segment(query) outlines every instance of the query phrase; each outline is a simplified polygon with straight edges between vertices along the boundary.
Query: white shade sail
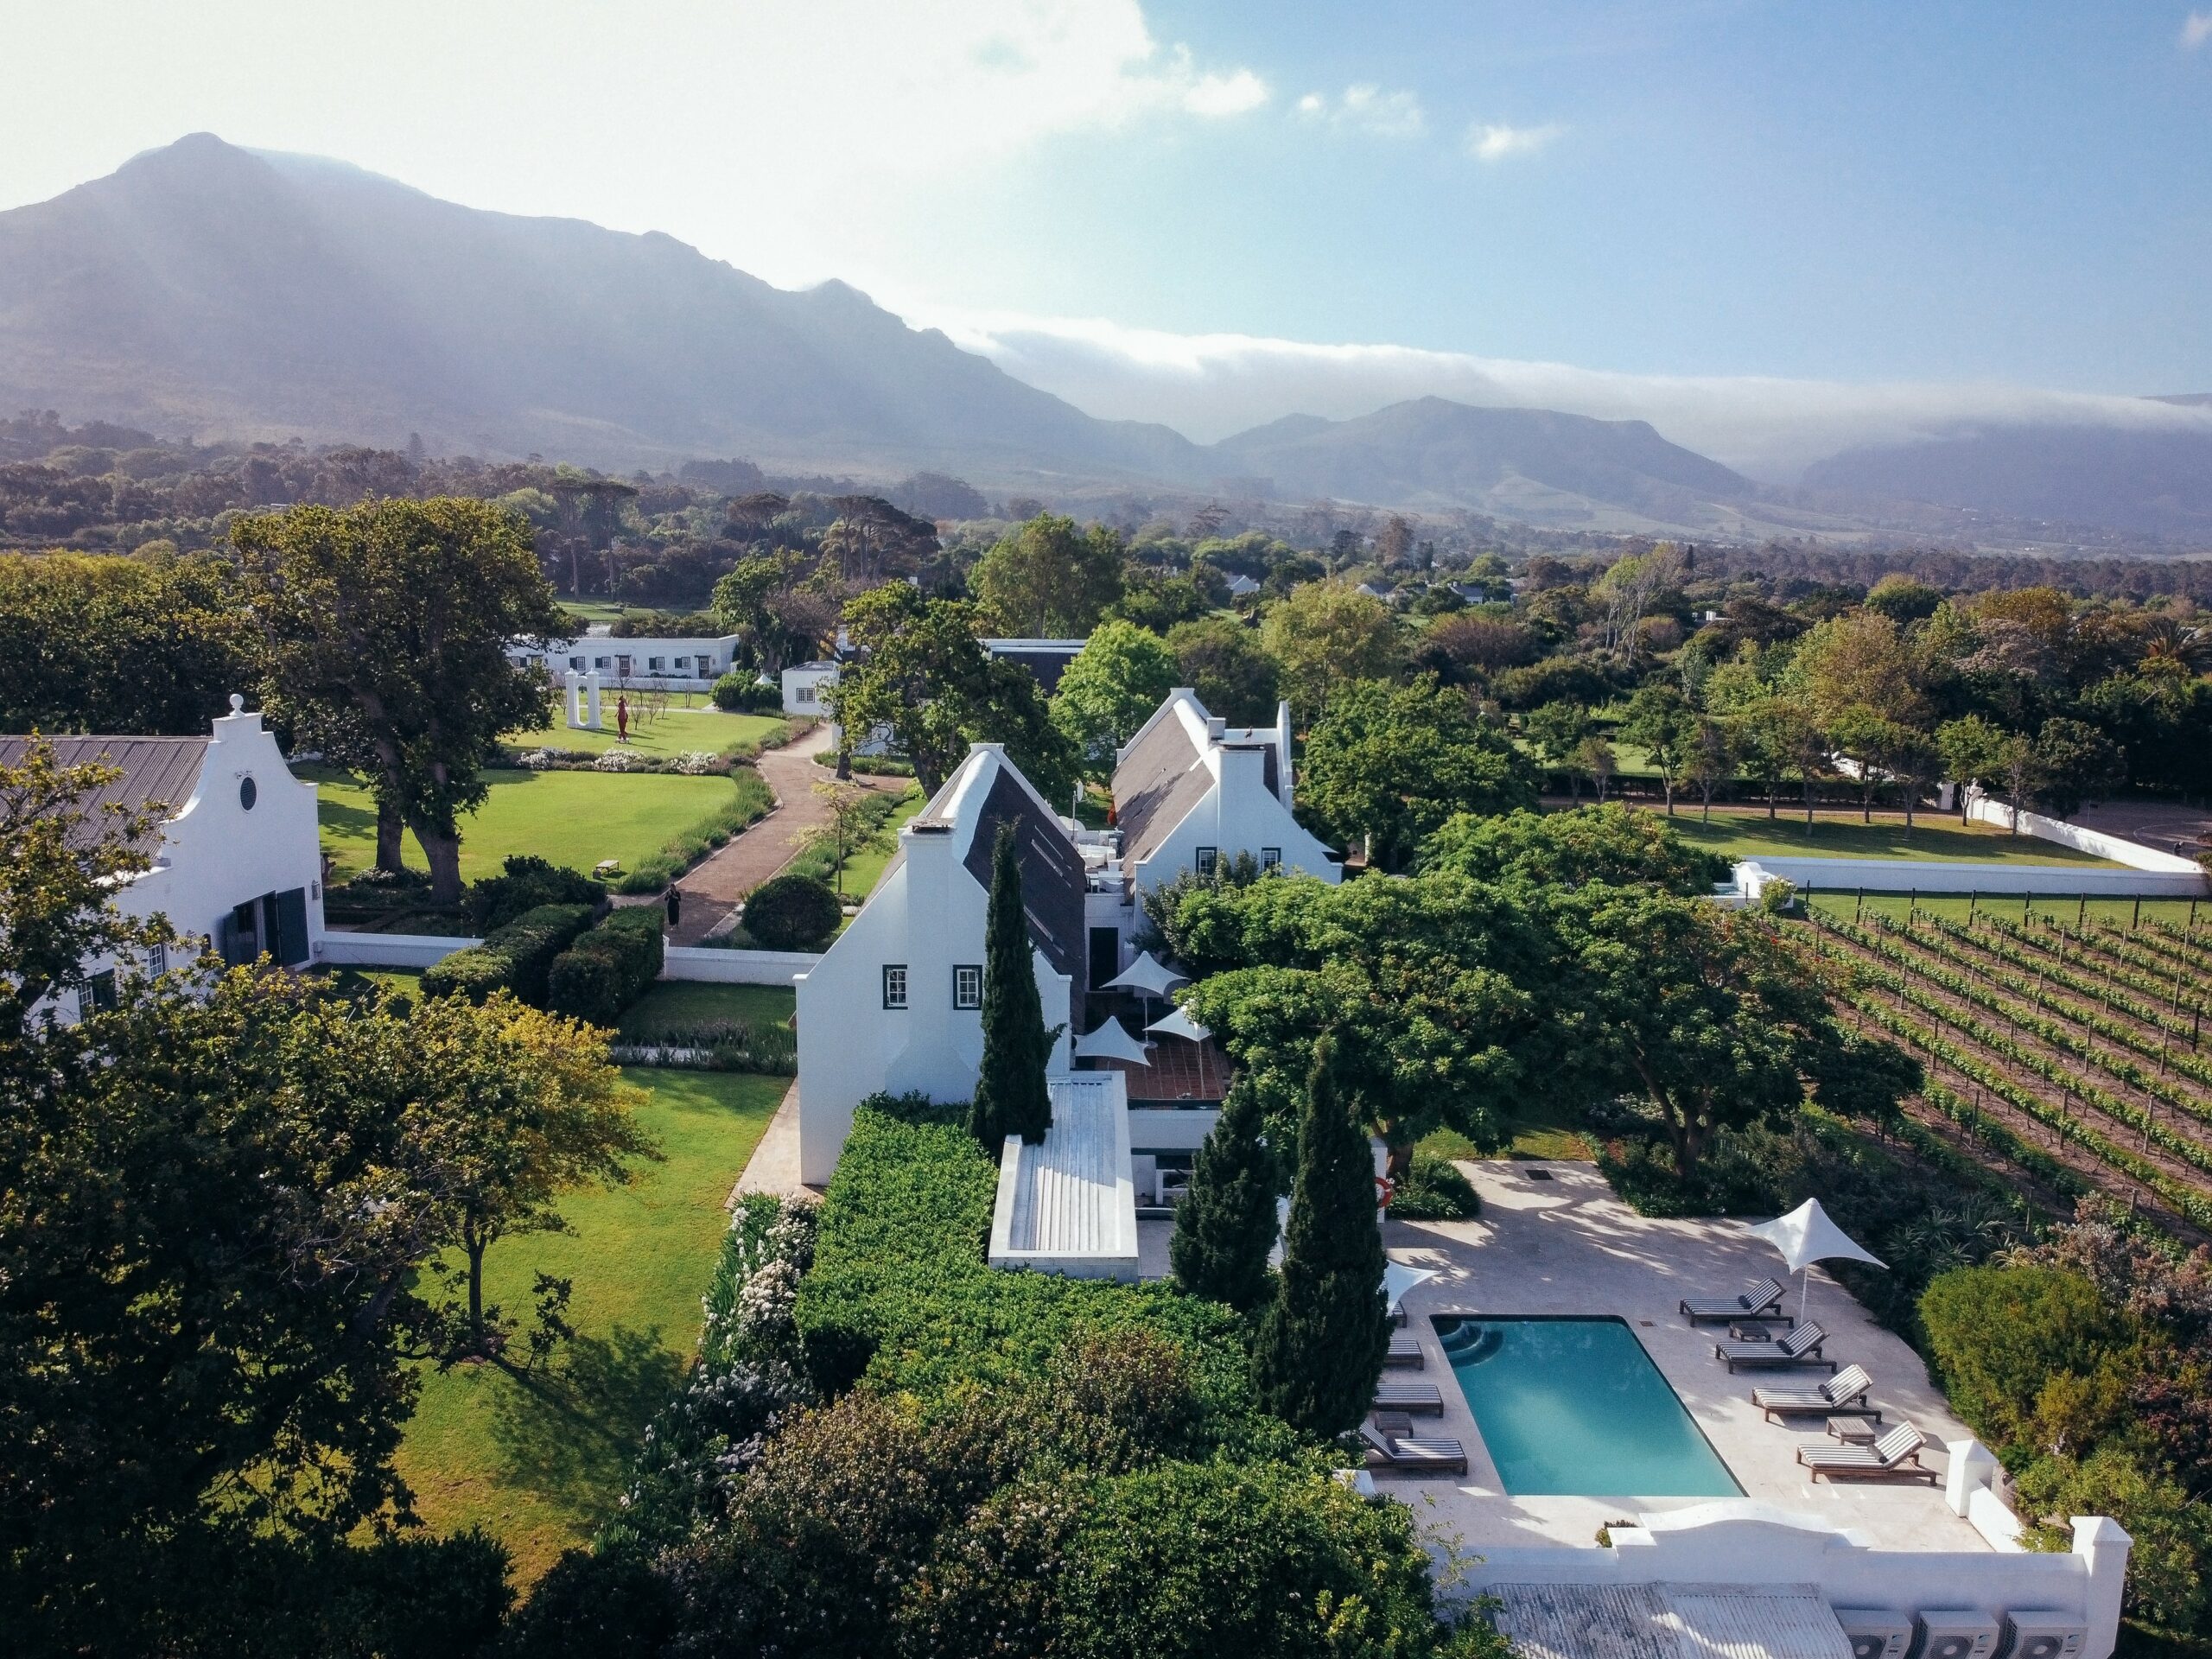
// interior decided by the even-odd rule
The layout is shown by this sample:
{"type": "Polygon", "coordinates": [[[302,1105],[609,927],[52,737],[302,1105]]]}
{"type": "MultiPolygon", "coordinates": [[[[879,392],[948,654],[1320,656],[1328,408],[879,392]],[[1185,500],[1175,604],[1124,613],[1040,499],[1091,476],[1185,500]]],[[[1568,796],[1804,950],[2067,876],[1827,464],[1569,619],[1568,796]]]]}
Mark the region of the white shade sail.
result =
{"type": "Polygon", "coordinates": [[[1791,1271],[1799,1271],[1815,1261],[1852,1260],[1885,1268],[1886,1264],[1856,1243],[1827,1215],[1817,1199],[1809,1199],[1786,1216],[1748,1228],[1751,1234],[1777,1249],[1791,1271]]]}
{"type": "Polygon", "coordinates": [[[1173,987],[1187,982],[1190,976],[1160,963],[1148,952],[1141,952],[1126,970],[1100,988],[1129,989],[1148,997],[1164,998],[1173,987]]]}
{"type": "Polygon", "coordinates": [[[1077,1038],[1072,1050],[1076,1058],[1119,1060],[1146,1065],[1150,1064],[1148,1046],[1129,1034],[1116,1019],[1109,1018],[1095,1030],[1077,1038]]]}
{"type": "Polygon", "coordinates": [[[1211,1035],[1208,1029],[1199,1025],[1182,1008],[1178,1007],[1172,1013],[1147,1027],[1147,1033],[1155,1033],[1183,1038],[1193,1042],[1205,1042],[1211,1035]]]}
{"type": "Polygon", "coordinates": [[[1393,1262],[1387,1262],[1383,1280],[1389,1309],[1394,1315],[1398,1309],[1403,1296],[1414,1287],[1438,1275],[1438,1270],[1409,1267],[1393,1262]]]}

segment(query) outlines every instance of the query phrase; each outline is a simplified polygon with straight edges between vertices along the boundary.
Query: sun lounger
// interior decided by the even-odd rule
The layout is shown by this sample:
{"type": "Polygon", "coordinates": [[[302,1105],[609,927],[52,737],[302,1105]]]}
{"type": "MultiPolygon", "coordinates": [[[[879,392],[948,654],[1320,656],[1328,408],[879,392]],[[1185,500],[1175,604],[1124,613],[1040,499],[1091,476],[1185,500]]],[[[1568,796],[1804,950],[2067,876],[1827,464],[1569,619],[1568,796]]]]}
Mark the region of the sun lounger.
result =
{"type": "Polygon", "coordinates": [[[1883,1414],[1866,1402],[1872,1384],[1871,1376],[1860,1364],[1853,1363],[1815,1387],[1798,1389],[1754,1389],[1751,1402],[1764,1412],[1770,1421],[1784,1415],[1866,1416],[1878,1423],[1883,1414]]]}
{"type": "Polygon", "coordinates": [[[1823,1473],[1832,1479],[1843,1477],[1926,1478],[1932,1485],[1936,1478],[1936,1471],[1919,1465],[1918,1455],[1925,1437],[1910,1424],[1899,1423],[1868,1446],[1808,1445],[1798,1448],[1797,1461],[1809,1469],[1815,1483],[1823,1473]]]}
{"type": "Polygon", "coordinates": [[[1725,1360],[1732,1374],[1738,1365],[1782,1367],[1824,1365],[1832,1372],[1837,1369],[1835,1362],[1823,1358],[1819,1351],[1827,1335],[1816,1322],[1798,1326],[1775,1342],[1717,1342],[1713,1354],[1725,1360]]]}
{"type": "Polygon", "coordinates": [[[1395,1410],[1414,1414],[1441,1415],[1443,1408],[1441,1396],[1435,1384],[1424,1382],[1383,1382],[1376,1387],[1372,1408],[1381,1411],[1395,1410]]]}
{"type": "Polygon", "coordinates": [[[1397,1471],[1466,1473],[1467,1459],[1464,1446],[1459,1440],[1444,1437],[1402,1436],[1385,1433],[1372,1423],[1362,1425],[1359,1433],[1369,1464],[1397,1471]]]}
{"type": "Polygon", "coordinates": [[[1424,1369],[1425,1360],[1417,1338],[1409,1333],[1391,1335],[1384,1363],[1386,1369],[1424,1369]]]}
{"type": "Polygon", "coordinates": [[[1780,1307],[1785,1287],[1770,1277],[1752,1287],[1748,1292],[1731,1297],[1685,1298],[1679,1303],[1679,1311],[1694,1323],[1702,1320],[1735,1320],[1749,1319],[1783,1318],[1780,1307]]]}

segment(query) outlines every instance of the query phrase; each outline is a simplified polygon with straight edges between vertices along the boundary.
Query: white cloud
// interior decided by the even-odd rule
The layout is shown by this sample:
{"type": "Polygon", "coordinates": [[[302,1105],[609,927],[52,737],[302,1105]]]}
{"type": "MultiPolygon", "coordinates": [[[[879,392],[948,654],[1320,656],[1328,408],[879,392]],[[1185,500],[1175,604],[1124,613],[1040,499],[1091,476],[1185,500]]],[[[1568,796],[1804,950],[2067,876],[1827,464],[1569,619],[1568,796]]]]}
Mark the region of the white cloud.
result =
{"type": "Polygon", "coordinates": [[[1304,95],[1295,106],[1301,118],[1392,138],[1412,138],[1426,130],[1427,114],[1417,94],[1408,90],[1387,90],[1374,83],[1355,83],[1335,99],[1316,92],[1304,95]]]}
{"type": "Polygon", "coordinates": [[[2183,408],[2131,397],[2065,392],[2001,384],[1898,382],[1861,384],[1765,377],[1643,375],[1381,344],[1322,344],[1233,334],[1180,334],[1091,320],[920,310],[911,320],[944,329],[960,345],[990,357],[1009,372],[1103,417],[1160,421],[1204,442],[1295,412],[1344,419],[1408,398],[1433,395],[1476,405],[1549,408],[1603,419],[1646,419],[1663,435],[1761,479],[1791,483],[1808,462],[1857,444],[1901,441],[1971,424],[2040,422],[2212,429],[2212,410],[2183,408]]]}
{"type": "Polygon", "coordinates": [[[1249,69],[1239,69],[1229,74],[1211,73],[1200,76],[1183,97],[1183,106],[1191,112],[1202,117],[1217,118],[1244,113],[1265,105],[1270,94],[1265,82],[1249,69]]]}
{"type": "Polygon", "coordinates": [[[2184,49],[2194,50],[2202,47],[2209,41],[2212,41],[2212,11],[2202,12],[2191,11],[2185,18],[2180,32],[2180,44],[2184,49]]]}
{"type": "Polygon", "coordinates": [[[1468,155],[1478,160],[1491,163],[1517,155],[1532,154],[1544,148],[1564,131],[1562,125],[1553,124],[1520,128],[1508,124],[1477,123],[1469,127],[1465,141],[1468,155]]]}

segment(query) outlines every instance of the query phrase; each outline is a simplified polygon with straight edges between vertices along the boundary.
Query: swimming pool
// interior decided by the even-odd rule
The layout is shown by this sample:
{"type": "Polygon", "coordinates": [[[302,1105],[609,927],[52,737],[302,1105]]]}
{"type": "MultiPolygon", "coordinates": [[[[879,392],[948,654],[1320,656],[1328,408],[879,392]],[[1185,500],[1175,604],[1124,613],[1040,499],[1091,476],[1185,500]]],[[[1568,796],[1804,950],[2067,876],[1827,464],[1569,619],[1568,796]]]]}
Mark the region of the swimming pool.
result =
{"type": "Polygon", "coordinates": [[[1432,1321],[1508,1495],[1567,1495],[1615,1497],[1737,1497],[1743,1491],[1626,1323],[1618,1318],[1484,1318],[1440,1315],[1432,1321]]]}

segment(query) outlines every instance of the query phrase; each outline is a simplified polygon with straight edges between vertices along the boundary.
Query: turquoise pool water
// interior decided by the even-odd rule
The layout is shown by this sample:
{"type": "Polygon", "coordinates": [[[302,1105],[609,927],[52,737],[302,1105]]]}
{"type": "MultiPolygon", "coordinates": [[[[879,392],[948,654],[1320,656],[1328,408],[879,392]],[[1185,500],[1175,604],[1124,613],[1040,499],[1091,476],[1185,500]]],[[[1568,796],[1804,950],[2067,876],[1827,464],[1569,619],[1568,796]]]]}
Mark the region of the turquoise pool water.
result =
{"type": "Polygon", "coordinates": [[[1627,1325],[1618,1318],[1435,1318],[1433,1322],[1507,1494],[1634,1497],[1741,1496],[1742,1491],[1627,1325]]]}

